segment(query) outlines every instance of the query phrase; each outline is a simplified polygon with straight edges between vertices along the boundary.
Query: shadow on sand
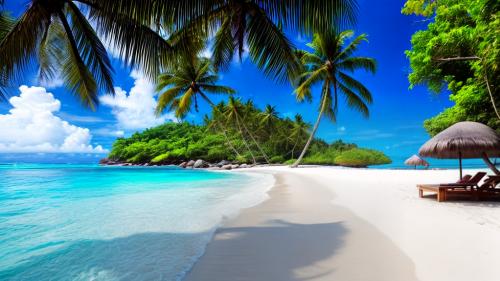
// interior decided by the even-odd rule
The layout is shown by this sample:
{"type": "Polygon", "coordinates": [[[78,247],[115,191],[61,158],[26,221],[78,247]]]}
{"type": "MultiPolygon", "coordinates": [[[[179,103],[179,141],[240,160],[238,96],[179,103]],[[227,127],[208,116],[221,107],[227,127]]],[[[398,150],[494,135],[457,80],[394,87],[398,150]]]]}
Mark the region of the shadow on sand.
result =
{"type": "Polygon", "coordinates": [[[207,257],[202,258],[188,274],[186,280],[222,281],[257,280],[289,281],[300,280],[309,280],[330,274],[332,270],[322,269],[318,262],[333,256],[344,245],[344,238],[348,231],[342,222],[311,224],[297,224],[279,220],[269,222],[269,226],[261,227],[231,227],[222,229],[217,232],[216,238],[207,249],[207,257]],[[310,274],[298,276],[295,270],[306,267],[315,267],[310,274]]]}

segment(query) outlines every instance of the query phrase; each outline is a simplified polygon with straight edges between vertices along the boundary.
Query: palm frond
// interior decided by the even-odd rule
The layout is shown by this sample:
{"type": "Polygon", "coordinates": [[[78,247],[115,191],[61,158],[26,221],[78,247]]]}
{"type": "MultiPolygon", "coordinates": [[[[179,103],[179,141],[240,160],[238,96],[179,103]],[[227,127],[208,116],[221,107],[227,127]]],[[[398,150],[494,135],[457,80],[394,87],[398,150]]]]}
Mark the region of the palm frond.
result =
{"type": "Polygon", "coordinates": [[[364,40],[364,42],[368,42],[367,35],[365,34],[361,34],[351,41],[348,46],[345,47],[340,54],[339,53],[336,59],[338,60],[342,60],[347,58],[351,56],[358,48],[359,44],[361,44],[364,40]]]}
{"type": "MultiPolygon", "coordinates": [[[[162,70],[170,67],[178,61],[180,51],[176,49],[157,33],[148,26],[133,20],[123,14],[110,14],[99,9],[91,9],[90,15],[90,19],[96,22],[97,32],[108,43],[110,48],[131,68],[138,68],[150,79],[154,81],[162,70]]],[[[109,1],[103,1],[99,3],[106,3],[109,1]]]]}
{"type": "Polygon", "coordinates": [[[339,89],[343,92],[346,99],[346,101],[350,108],[352,108],[361,113],[365,118],[369,118],[369,110],[367,105],[364,100],[350,89],[341,83],[337,83],[339,89]]]}
{"type": "Polygon", "coordinates": [[[15,24],[15,19],[11,17],[9,13],[5,11],[0,11],[0,42],[6,36],[13,27],[15,24]]]}
{"type": "Polygon", "coordinates": [[[172,106],[172,102],[184,91],[186,90],[185,88],[181,87],[173,87],[169,89],[160,94],[158,99],[156,109],[155,107],[155,112],[156,116],[160,116],[161,114],[165,112],[165,110],[171,106],[172,106]]]}
{"type": "Polygon", "coordinates": [[[375,60],[371,58],[365,57],[352,57],[344,60],[338,63],[337,66],[339,69],[354,72],[355,70],[362,69],[369,72],[374,73],[376,72],[377,65],[375,60]]]}
{"type": "Polygon", "coordinates": [[[200,83],[199,86],[205,91],[212,94],[219,94],[232,95],[236,93],[236,91],[232,88],[227,86],[223,86],[210,84],[206,84],[200,83]]]}
{"type": "Polygon", "coordinates": [[[231,27],[231,23],[230,18],[226,18],[223,22],[219,29],[216,33],[214,37],[213,52],[213,56],[214,66],[219,70],[227,70],[234,56],[235,46],[232,34],[231,27]]]}
{"type": "Polygon", "coordinates": [[[358,8],[356,0],[331,0],[327,1],[317,0],[268,0],[266,1],[261,1],[260,5],[273,20],[280,23],[287,28],[293,30],[297,31],[303,34],[311,34],[331,29],[332,26],[343,27],[354,25],[356,21],[356,16],[358,8]]]}
{"type": "Polygon", "coordinates": [[[97,36],[94,30],[85,17],[73,2],[67,2],[68,7],[67,11],[70,16],[73,29],[72,30],[73,35],[77,44],[80,55],[83,61],[93,75],[98,87],[107,93],[114,94],[113,78],[112,77],[113,70],[105,48],[97,36]]]}
{"type": "Polygon", "coordinates": [[[83,105],[93,110],[94,110],[98,102],[98,86],[92,74],[81,58],[78,49],[78,45],[73,36],[71,28],[64,14],[60,11],[58,15],[66,33],[68,56],[63,63],[62,75],[66,86],[71,90],[71,92],[78,95],[83,105]]]}
{"type": "Polygon", "coordinates": [[[54,18],[42,38],[38,48],[37,57],[39,65],[38,77],[39,81],[49,81],[53,79],[56,79],[60,72],[65,55],[65,34],[64,29],[58,19],[54,18]]]}
{"type": "Polygon", "coordinates": [[[255,64],[263,71],[265,75],[277,81],[284,81],[288,78],[296,77],[302,69],[300,63],[294,54],[292,43],[288,40],[284,34],[262,11],[258,11],[251,19],[248,24],[248,37],[247,41],[249,46],[249,51],[250,57],[255,64]]]}
{"type": "Polygon", "coordinates": [[[299,60],[300,60],[303,65],[308,67],[312,66],[316,66],[317,67],[323,64],[325,62],[316,54],[310,53],[306,51],[301,50],[297,50],[296,49],[295,54],[299,60]]]}
{"type": "MultiPolygon", "coordinates": [[[[333,122],[336,122],[337,107],[335,106],[336,102],[336,96],[332,98],[330,82],[329,80],[325,80],[322,87],[321,94],[321,98],[320,100],[325,103],[324,106],[324,112],[323,110],[324,115],[328,118],[333,122]]],[[[319,110],[321,110],[322,104],[320,104],[320,106],[319,110]]]]}
{"type": "Polygon", "coordinates": [[[193,99],[196,94],[190,87],[179,99],[179,101],[176,107],[175,115],[180,118],[184,118],[190,110],[193,99]]]}
{"type": "Polygon", "coordinates": [[[321,68],[311,72],[307,72],[302,75],[302,77],[301,81],[298,81],[299,84],[295,91],[294,90],[297,100],[302,101],[306,99],[310,98],[311,94],[310,90],[311,86],[323,80],[324,80],[327,75],[327,70],[325,66],[321,68]]]}
{"type": "Polygon", "coordinates": [[[24,72],[29,69],[30,64],[41,37],[50,24],[50,14],[43,6],[40,2],[33,3],[15,23],[13,26],[8,26],[8,33],[4,35],[0,43],[0,63],[2,70],[5,79],[19,80],[24,77],[24,72]]]}
{"type": "Polygon", "coordinates": [[[338,75],[343,85],[348,88],[352,89],[352,90],[357,92],[360,97],[368,104],[372,104],[373,100],[371,93],[364,85],[355,79],[345,73],[339,72],[338,75]]]}

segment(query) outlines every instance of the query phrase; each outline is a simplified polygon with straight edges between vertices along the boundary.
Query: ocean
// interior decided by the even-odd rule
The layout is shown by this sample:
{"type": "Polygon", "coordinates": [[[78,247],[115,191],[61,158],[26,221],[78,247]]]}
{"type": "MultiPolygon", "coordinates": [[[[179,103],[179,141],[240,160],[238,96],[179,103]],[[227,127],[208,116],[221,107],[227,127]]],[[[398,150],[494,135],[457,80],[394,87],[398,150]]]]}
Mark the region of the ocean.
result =
{"type": "Polygon", "coordinates": [[[266,194],[274,181],[272,175],[218,172],[179,169],[175,167],[105,167],[94,165],[31,164],[0,164],[0,280],[180,280],[202,254],[217,227],[224,218],[235,216],[240,210],[257,204],[267,198],[266,194]]]}

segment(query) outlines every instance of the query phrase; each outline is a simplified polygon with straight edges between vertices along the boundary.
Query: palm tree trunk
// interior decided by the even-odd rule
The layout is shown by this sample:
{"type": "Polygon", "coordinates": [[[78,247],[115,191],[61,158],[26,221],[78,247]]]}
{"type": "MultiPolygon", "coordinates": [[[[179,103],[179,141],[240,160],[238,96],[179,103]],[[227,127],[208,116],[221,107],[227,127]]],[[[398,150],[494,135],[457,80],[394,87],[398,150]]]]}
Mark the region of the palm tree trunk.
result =
{"type": "Polygon", "coordinates": [[[263,150],[254,137],[245,125],[246,124],[242,123],[243,127],[248,134],[256,145],[259,150],[265,159],[268,164],[270,163],[266,153],[263,150]]]}
{"type": "Polygon", "coordinates": [[[237,115],[236,116],[236,122],[244,143],[244,144],[247,148],[250,153],[253,160],[253,164],[256,164],[256,159],[253,153],[244,136],[242,128],[237,115]]]}
{"type": "Polygon", "coordinates": [[[309,138],[304,147],[299,157],[296,161],[291,167],[294,168],[298,167],[311,143],[318,128],[323,114],[324,112],[326,103],[327,95],[324,95],[322,102],[321,108],[319,113],[315,124],[309,138]]]}
{"type": "MultiPolygon", "coordinates": [[[[215,120],[217,125],[218,125],[222,132],[228,145],[233,152],[235,153],[237,157],[241,157],[241,155],[233,145],[228,136],[227,135],[227,130],[222,123],[217,120],[215,120]]],[[[215,110],[220,112],[216,106],[205,94],[200,91],[199,91],[202,95],[202,96],[210,105],[215,110]]]]}
{"type": "Polygon", "coordinates": [[[216,121],[216,123],[219,127],[221,130],[226,141],[226,142],[230,148],[237,156],[237,157],[241,157],[241,155],[240,154],[232,144],[232,143],[227,135],[226,130],[220,122],[216,121]]]}
{"type": "Polygon", "coordinates": [[[299,140],[299,138],[298,136],[295,142],[293,148],[292,146],[291,156],[292,154],[292,159],[294,159],[294,152],[299,140]]]}

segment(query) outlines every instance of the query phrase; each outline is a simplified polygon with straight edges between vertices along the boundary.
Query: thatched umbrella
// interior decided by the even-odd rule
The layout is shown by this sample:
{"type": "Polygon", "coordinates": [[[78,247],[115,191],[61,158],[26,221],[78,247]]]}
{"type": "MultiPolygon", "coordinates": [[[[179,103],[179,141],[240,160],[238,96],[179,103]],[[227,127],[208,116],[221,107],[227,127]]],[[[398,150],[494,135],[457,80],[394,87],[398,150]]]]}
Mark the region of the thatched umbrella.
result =
{"type": "Polygon", "coordinates": [[[500,173],[487,157],[500,157],[500,136],[491,128],[481,123],[465,121],[457,123],[444,130],[428,141],[419,149],[419,155],[425,157],[430,157],[444,159],[459,159],[460,173],[460,178],[462,178],[462,159],[483,158],[488,165],[496,174],[500,173]]]}
{"type": "Polygon", "coordinates": [[[417,165],[418,166],[422,166],[427,167],[429,166],[429,163],[423,159],[416,155],[413,155],[404,162],[404,164],[410,166],[414,166],[416,170],[417,165]]]}

